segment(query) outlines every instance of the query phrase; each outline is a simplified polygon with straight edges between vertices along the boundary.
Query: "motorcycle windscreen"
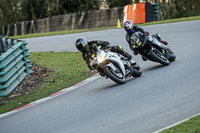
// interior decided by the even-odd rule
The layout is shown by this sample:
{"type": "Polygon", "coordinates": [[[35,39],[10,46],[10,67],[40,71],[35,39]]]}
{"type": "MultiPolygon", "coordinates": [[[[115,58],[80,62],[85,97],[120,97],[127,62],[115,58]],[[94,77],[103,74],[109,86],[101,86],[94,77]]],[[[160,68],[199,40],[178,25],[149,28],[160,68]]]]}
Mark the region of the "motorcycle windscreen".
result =
{"type": "Polygon", "coordinates": [[[128,20],[134,21],[132,22],[136,24],[139,23],[145,23],[145,3],[139,3],[137,4],[129,5],[125,6],[124,11],[124,23],[127,19],[128,20]]]}

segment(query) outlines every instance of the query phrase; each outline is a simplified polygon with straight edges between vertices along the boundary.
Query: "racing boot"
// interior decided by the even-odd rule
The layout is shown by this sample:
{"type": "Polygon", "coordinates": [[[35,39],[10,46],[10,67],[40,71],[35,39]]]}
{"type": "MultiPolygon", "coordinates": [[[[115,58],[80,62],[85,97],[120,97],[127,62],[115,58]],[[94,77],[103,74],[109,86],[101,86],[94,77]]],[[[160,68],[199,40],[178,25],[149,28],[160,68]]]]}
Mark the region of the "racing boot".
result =
{"type": "Polygon", "coordinates": [[[131,66],[129,66],[129,69],[132,65],[133,66],[137,65],[136,64],[135,60],[133,60],[131,55],[128,53],[124,51],[124,52],[123,56],[127,58],[130,63],[131,66]]]}
{"type": "Polygon", "coordinates": [[[131,66],[130,63],[129,63],[132,58],[132,56],[128,54],[128,53],[123,50],[121,50],[120,53],[122,55],[126,58],[127,58],[128,61],[123,60],[126,62],[124,64],[125,66],[126,71],[128,68],[129,70],[131,66]]]}
{"type": "Polygon", "coordinates": [[[123,50],[122,52],[121,52],[123,56],[127,58],[129,60],[133,59],[132,58],[132,56],[130,54],[123,50]]]}

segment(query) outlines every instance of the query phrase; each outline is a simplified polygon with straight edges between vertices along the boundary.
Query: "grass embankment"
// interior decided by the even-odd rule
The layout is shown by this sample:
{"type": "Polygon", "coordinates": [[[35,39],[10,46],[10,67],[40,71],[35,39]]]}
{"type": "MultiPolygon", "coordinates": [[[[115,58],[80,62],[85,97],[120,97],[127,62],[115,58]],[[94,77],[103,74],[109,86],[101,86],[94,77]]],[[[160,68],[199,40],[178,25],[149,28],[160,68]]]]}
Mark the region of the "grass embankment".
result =
{"type": "Polygon", "coordinates": [[[200,20],[200,16],[194,16],[192,17],[186,17],[174,19],[170,19],[161,21],[156,21],[142,24],[138,24],[141,26],[152,25],[160,24],[173,23],[187,21],[200,20]]]}
{"type": "Polygon", "coordinates": [[[49,68],[53,70],[54,71],[41,85],[38,89],[27,95],[7,101],[3,102],[0,106],[0,114],[22,106],[34,101],[50,95],[51,94],[59,91],[85,79],[89,77],[95,73],[88,73],[89,68],[88,70],[87,66],[82,58],[82,57],[81,53],[63,52],[45,52],[39,53],[35,52],[37,53],[30,53],[30,57],[32,61],[41,66],[49,68]]]}
{"type": "MultiPolygon", "coordinates": [[[[71,34],[85,32],[96,31],[101,30],[114,29],[118,27],[115,26],[113,27],[108,27],[94,28],[88,29],[72,30],[61,31],[51,32],[43,33],[39,33],[24,35],[16,36],[10,38],[17,39],[32,38],[36,37],[51,36],[56,35],[71,34]]],[[[172,19],[160,21],[156,21],[142,24],[137,24],[141,26],[152,25],[159,24],[172,23],[185,21],[200,20],[200,16],[196,16],[192,17],[188,17],[182,18],[172,19]]],[[[117,23],[116,24],[117,26],[117,23]]]]}
{"type": "Polygon", "coordinates": [[[200,116],[196,116],[198,117],[195,117],[183,123],[168,129],[163,131],[163,132],[160,133],[200,133],[200,116]]]}

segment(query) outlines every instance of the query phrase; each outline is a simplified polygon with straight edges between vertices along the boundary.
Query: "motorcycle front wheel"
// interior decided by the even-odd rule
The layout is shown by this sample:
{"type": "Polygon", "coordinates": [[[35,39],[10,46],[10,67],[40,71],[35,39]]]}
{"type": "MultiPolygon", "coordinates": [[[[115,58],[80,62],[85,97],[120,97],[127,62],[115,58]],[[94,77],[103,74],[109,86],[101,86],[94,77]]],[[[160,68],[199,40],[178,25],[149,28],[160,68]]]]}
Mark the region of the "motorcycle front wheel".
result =
{"type": "Polygon", "coordinates": [[[125,79],[123,75],[121,73],[117,72],[116,72],[109,67],[107,66],[103,69],[105,69],[105,73],[107,77],[108,77],[115,82],[119,84],[124,84],[125,83],[125,79]]]}
{"type": "Polygon", "coordinates": [[[176,55],[170,50],[172,49],[167,49],[167,52],[169,57],[169,61],[174,61],[176,59],[176,55]]]}

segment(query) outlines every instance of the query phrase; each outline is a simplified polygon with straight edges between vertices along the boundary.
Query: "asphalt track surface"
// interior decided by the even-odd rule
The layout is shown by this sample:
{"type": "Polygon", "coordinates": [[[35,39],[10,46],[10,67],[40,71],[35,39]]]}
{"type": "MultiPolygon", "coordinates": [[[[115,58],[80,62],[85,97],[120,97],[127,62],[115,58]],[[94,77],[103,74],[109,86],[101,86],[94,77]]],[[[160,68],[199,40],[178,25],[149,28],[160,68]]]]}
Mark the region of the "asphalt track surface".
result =
{"type": "MultiPolygon", "coordinates": [[[[200,21],[192,21],[188,22],[182,22],[170,24],[165,24],[149,26],[145,26],[144,28],[153,33],[160,33],[163,39],[168,40],[172,50],[177,54],[177,60],[168,66],[164,67],[158,63],[154,63],[149,61],[145,62],[141,60],[140,56],[136,56],[135,59],[143,70],[143,75],[138,78],[132,78],[128,80],[126,84],[118,85],[110,80],[102,77],[77,89],[48,101],[0,119],[0,132],[3,133],[85,133],[150,133],[199,113],[200,111],[200,73],[199,69],[200,63],[199,59],[200,55],[200,21]]],[[[38,38],[34,39],[27,39],[30,43],[30,51],[61,51],[66,50],[68,51],[75,50],[73,46],[74,40],[79,36],[84,36],[91,40],[96,38],[110,41],[113,44],[122,44],[125,49],[129,51],[124,38],[125,32],[121,29],[112,29],[114,30],[109,30],[77,34],[38,38]],[[50,45],[50,43],[54,43],[54,40],[59,45],[50,45]],[[37,45],[33,46],[32,44],[34,40],[37,45]],[[68,43],[64,45],[63,41],[68,42],[68,43]],[[49,44],[47,45],[47,40],[49,40],[49,44]]]]}

